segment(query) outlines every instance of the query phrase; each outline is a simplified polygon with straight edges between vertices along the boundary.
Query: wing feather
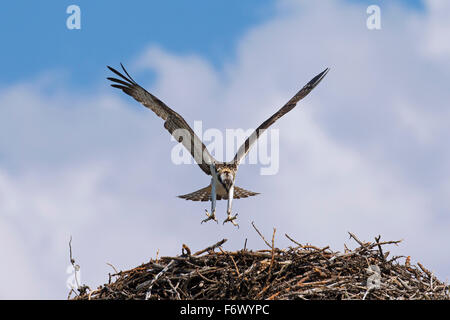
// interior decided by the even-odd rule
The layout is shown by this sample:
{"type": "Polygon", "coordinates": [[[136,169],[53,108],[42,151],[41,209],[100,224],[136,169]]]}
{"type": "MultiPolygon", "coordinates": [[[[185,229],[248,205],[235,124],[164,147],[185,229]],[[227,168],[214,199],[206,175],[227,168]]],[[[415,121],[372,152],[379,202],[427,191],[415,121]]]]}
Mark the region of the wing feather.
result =
{"type": "Polygon", "coordinates": [[[262,133],[280,118],[286,114],[294,108],[298,102],[311,92],[320,82],[328,72],[330,68],[326,68],[326,69],[316,76],[301,89],[282,107],[274,114],[260,125],[246,140],[240,147],[233,160],[233,161],[237,166],[247,154],[252,146],[262,133]]]}
{"type": "Polygon", "coordinates": [[[206,174],[211,175],[210,168],[210,163],[214,163],[215,161],[208,151],[206,147],[183,118],[163,102],[136,83],[121,63],[121,66],[126,75],[126,76],[113,68],[109,66],[108,67],[112,72],[121,78],[121,79],[110,77],[106,78],[113,82],[110,86],[120,89],[127,94],[131,96],[146,107],[152,110],[156,115],[165,120],[164,127],[174,136],[177,141],[182,143],[186,149],[190,152],[196,162],[199,166],[206,174]]]}

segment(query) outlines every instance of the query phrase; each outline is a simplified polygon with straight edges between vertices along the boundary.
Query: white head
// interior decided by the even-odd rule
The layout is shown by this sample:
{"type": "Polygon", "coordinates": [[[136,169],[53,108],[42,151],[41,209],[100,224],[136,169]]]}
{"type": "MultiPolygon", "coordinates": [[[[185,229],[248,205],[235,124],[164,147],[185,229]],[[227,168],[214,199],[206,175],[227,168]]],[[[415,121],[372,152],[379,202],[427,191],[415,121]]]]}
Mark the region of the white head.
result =
{"type": "Polygon", "coordinates": [[[218,174],[218,178],[220,182],[224,187],[228,192],[234,183],[235,178],[234,171],[229,168],[225,167],[220,167],[222,168],[218,168],[217,172],[218,174]]]}

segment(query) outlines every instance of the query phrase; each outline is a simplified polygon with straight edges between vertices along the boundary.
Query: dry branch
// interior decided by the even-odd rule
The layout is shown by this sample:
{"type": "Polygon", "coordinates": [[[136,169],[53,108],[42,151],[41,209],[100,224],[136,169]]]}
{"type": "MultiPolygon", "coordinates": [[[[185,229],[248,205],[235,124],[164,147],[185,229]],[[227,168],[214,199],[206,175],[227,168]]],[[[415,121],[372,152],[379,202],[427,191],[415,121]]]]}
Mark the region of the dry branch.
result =
{"type": "MultiPolygon", "coordinates": [[[[354,234],[348,233],[360,246],[353,250],[347,250],[343,253],[330,250],[328,246],[324,248],[301,244],[286,235],[296,246],[295,248],[279,249],[275,247],[275,229],[273,230],[272,243],[267,242],[257,228],[252,225],[270,249],[251,251],[247,249],[236,251],[226,251],[221,247],[225,239],[193,254],[185,254],[175,257],[160,257],[133,269],[114,273],[115,281],[104,285],[93,291],[82,294],[73,299],[229,299],[268,299],[272,300],[283,299],[398,299],[402,300],[409,299],[449,299],[449,286],[436,278],[430,271],[420,264],[416,266],[410,263],[410,259],[406,259],[404,264],[399,263],[399,256],[386,261],[387,254],[383,253],[382,247],[399,243],[400,241],[381,241],[379,236],[375,238],[375,242],[362,242],[354,234]]],[[[185,244],[182,248],[187,251],[185,244]]]]}

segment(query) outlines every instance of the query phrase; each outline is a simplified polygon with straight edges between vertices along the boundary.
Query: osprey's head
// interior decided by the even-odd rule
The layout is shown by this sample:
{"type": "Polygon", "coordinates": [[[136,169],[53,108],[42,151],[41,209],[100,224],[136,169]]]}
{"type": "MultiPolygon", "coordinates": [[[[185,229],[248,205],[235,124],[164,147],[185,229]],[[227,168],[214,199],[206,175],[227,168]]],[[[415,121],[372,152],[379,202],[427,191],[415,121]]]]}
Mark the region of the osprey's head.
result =
{"type": "Polygon", "coordinates": [[[229,191],[235,180],[235,170],[232,168],[227,166],[224,166],[217,168],[217,173],[218,179],[222,185],[223,185],[227,192],[229,191]]]}

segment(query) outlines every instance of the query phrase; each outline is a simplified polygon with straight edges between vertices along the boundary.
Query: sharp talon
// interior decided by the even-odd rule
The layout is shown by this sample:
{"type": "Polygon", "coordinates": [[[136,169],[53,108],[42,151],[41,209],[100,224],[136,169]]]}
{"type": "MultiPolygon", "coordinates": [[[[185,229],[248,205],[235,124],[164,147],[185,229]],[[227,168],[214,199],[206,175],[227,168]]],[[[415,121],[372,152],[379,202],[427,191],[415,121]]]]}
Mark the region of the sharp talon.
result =
{"type": "Polygon", "coordinates": [[[215,210],[210,214],[207,210],[206,208],[205,210],[207,218],[201,221],[201,224],[210,220],[212,220],[216,221],[217,224],[218,222],[215,215],[215,210]]]}
{"type": "Polygon", "coordinates": [[[234,220],[237,218],[238,214],[237,214],[233,216],[230,214],[229,213],[227,217],[224,221],[223,224],[225,224],[227,222],[231,222],[233,225],[238,227],[239,229],[239,224],[237,224],[234,220]]]}

